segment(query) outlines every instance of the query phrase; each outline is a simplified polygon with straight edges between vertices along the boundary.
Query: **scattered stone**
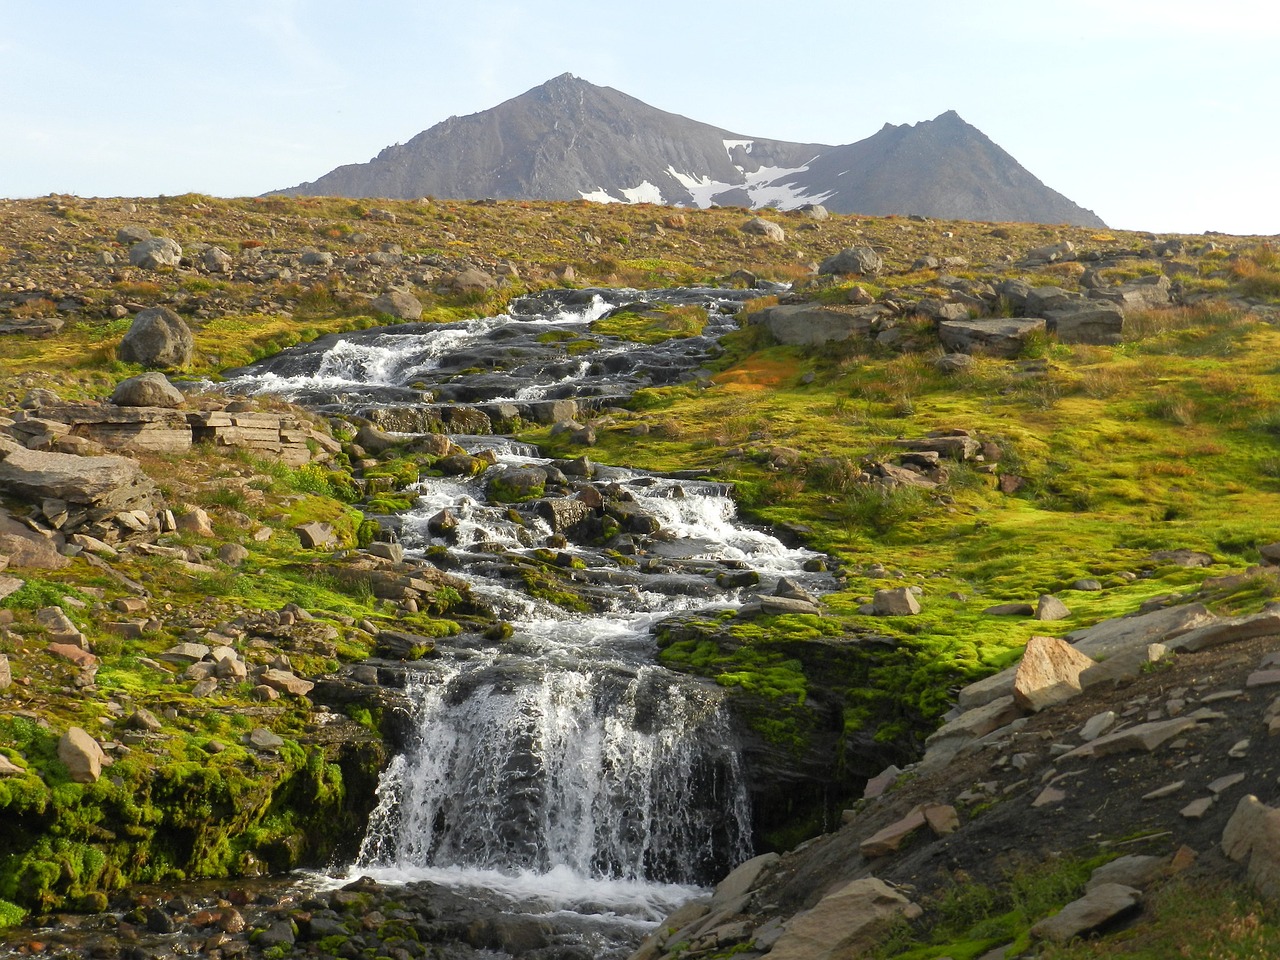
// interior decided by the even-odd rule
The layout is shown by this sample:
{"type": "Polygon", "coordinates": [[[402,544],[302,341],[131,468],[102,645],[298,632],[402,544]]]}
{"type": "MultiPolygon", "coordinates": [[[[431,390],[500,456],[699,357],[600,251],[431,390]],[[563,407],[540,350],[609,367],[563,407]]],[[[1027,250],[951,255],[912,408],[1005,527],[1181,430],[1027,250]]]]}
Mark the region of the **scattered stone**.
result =
{"type": "Polygon", "coordinates": [[[948,351],[967,354],[985,354],[998,357],[1011,358],[1021,355],[1032,335],[1046,331],[1044,319],[1019,318],[1015,319],[974,319],[941,321],[938,325],[938,338],[948,351]]]}
{"type": "Polygon", "coordinates": [[[1089,578],[1074,581],[1071,585],[1070,589],[1083,592],[1097,592],[1103,589],[1101,582],[1095,579],[1089,578]]]}
{"type": "Polygon", "coordinates": [[[913,616],[921,613],[921,607],[914,593],[907,587],[894,588],[877,590],[870,606],[870,613],[877,616],[913,616]]]}
{"type": "Polygon", "coordinates": [[[1059,803],[1065,800],[1067,795],[1064,791],[1059,788],[1051,786],[1045,786],[1030,805],[1034,808],[1038,808],[1059,803]]]}
{"type": "Polygon", "coordinates": [[[874,946],[877,936],[885,926],[898,918],[913,919],[923,913],[918,906],[876,877],[855,880],[822,898],[815,907],[792,918],[769,952],[770,960],[841,960],[862,955],[874,946]]]}
{"type": "Polygon", "coordinates": [[[262,673],[260,679],[261,683],[282,693],[286,693],[296,696],[306,696],[314,687],[314,683],[299,677],[289,671],[274,669],[268,669],[262,673]]]}
{"type": "Polygon", "coordinates": [[[1037,621],[1056,621],[1068,618],[1070,614],[1069,608],[1057,598],[1051,595],[1041,595],[1038,600],[1034,616],[1037,621]]]}
{"type": "Polygon", "coordinates": [[[58,758],[68,769],[72,782],[83,783],[92,783],[99,779],[106,757],[97,741],[81,728],[73,726],[60,739],[58,747],[58,758]]]}
{"type": "Polygon", "coordinates": [[[22,775],[26,773],[25,769],[16,765],[4,754],[0,752],[0,776],[11,776],[22,775]]]}
{"type": "Polygon", "coordinates": [[[1210,796],[1196,799],[1179,810],[1179,814],[1186,819],[1195,820],[1201,819],[1209,810],[1213,805],[1215,801],[1215,797],[1210,796]]]}
{"type": "Polygon", "coordinates": [[[158,269],[164,267],[178,267],[182,256],[182,248],[176,241],[166,237],[150,237],[133,244],[129,251],[129,260],[131,265],[145,269],[158,269]]]}
{"type": "Polygon", "coordinates": [[[1094,740],[1066,754],[1063,758],[1088,757],[1102,757],[1118,753],[1136,751],[1153,751],[1163,744],[1197,725],[1197,719],[1193,716],[1140,724],[1094,740]]]}
{"type": "Polygon", "coordinates": [[[1106,883],[1115,883],[1138,889],[1144,889],[1165,874],[1169,866],[1169,858],[1147,855],[1126,855],[1099,866],[1092,873],[1086,884],[1086,892],[1106,883]]]}
{"type": "Polygon", "coordinates": [[[877,277],[884,269],[884,259],[870,246],[858,246],[844,249],[821,262],[818,269],[818,275],[840,274],[847,275],[856,275],[872,278],[877,277]]]}
{"type": "Polygon", "coordinates": [[[1234,759],[1241,759],[1247,756],[1252,742],[1246,738],[1235,743],[1228,751],[1228,756],[1234,759]]]}
{"type": "Polygon", "coordinates": [[[1161,799],[1170,796],[1180,791],[1185,785],[1185,780],[1179,780],[1146,793],[1142,797],[1143,801],[1161,799]]]}
{"type": "Polygon", "coordinates": [[[190,364],[194,354],[194,337],[186,322],[175,312],[166,307],[155,307],[142,310],[135,316],[118,349],[119,359],[125,362],[137,363],[145,367],[181,368],[190,364]]]}
{"type": "Polygon", "coordinates": [[[0,653],[0,690],[4,690],[12,685],[12,676],[11,669],[7,654],[0,653]]]}
{"type": "Polygon", "coordinates": [[[150,711],[143,707],[139,707],[124,721],[126,728],[148,732],[158,732],[162,727],[161,721],[150,711]]]}
{"type": "Polygon", "coordinates": [[[1248,677],[1246,681],[1246,687],[1251,688],[1261,686],[1268,686],[1276,684],[1280,684],[1280,669],[1269,669],[1252,672],[1248,677]]]}
{"type": "Polygon", "coordinates": [[[36,621],[52,641],[87,649],[87,645],[84,635],[60,607],[45,607],[36,611],[36,621]]]}
{"type": "Polygon", "coordinates": [[[886,856],[897,851],[914,832],[927,824],[923,805],[914,808],[903,818],[887,826],[861,842],[859,848],[861,854],[868,859],[886,856]]]}
{"type": "Polygon", "coordinates": [[[257,749],[270,752],[275,752],[284,744],[284,740],[273,732],[260,727],[255,729],[245,736],[245,742],[257,749]]]}
{"type": "Polygon", "coordinates": [[[1118,719],[1114,711],[1108,710],[1094,715],[1085,723],[1080,732],[1081,739],[1087,742],[1095,740],[1113,727],[1118,719]]]}
{"type": "Polygon", "coordinates": [[[1013,687],[1014,700],[1023,708],[1037,712],[1049,706],[1066,701],[1081,692],[1080,673],[1094,665],[1094,661],[1060,639],[1042,636],[1033,636],[1028,640],[1023,657],[1015,673],[1013,687]]]}
{"type": "Polygon", "coordinates": [[[250,555],[248,550],[242,545],[235,543],[229,543],[221,546],[217,552],[218,559],[228,566],[237,567],[244,563],[250,555]]]}
{"type": "Polygon", "coordinates": [[[1032,937],[1062,943],[1096,930],[1111,922],[1135,912],[1141,903],[1142,895],[1140,891],[1126,885],[1114,883],[1102,883],[1087,892],[1085,896],[1066,905],[1059,913],[1034,925],[1031,929],[1032,937]]]}
{"type": "Polygon", "coordinates": [[[414,321],[421,319],[423,307],[420,301],[411,292],[401,289],[393,288],[385,291],[370,303],[370,309],[376,313],[383,313],[399,319],[414,321]]]}
{"type": "Polygon", "coordinates": [[[868,781],[864,789],[863,798],[868,799],[875,799],[881,796],[893,783],[902,771],[895,765],[890,765],[868,781]]]}
{"type": "Polygon", "coordinates": [[[1259,893],[1271,899],[1280,899],[1280,809],[1266,806],[1255,795],[1247,795],[1240,800],[1224,830],[1221,842],[1222,851],[1232,860],[1245,865],[1247,879],[1259,893]]]}
{"type": "Polygon", "coordinates": [[[782,227],[778,224],[760,217],[755,217],[743,224],[740,228],[742,232],[763,237],[766,241],[778,243],[785,242],[786,236],[782,227]]]}
{"type": "Polygon", "coordinates": [[[984,615],[997,616],[1006,616],[1029,617],[1034,616],[1035,608],[1029,603],[1010,602],[998,604],[986,608],[982,611],[984,615]]]}
{"type": "Polygon", "coordinates": [[[1220,795],[1232,787],[1242,782],[1246,779],[1246,774],[1242,773],[1236,773],[1221,777],[1211,782],[1207,788],[1215,797],[1220,795]]]}
{"type": "Polygon", "coordinates": [[[337,546],[337,538],[336,533],[332,525],[326,522],[313,521],[293,528],[293,532],[298,536],[303,548],[321,550],[337,546]]]}
{"type": "Polygon", "coordinates": [[[164,374],[154,371],[127,379],[118,384],[111,396],[110,402],[120,406],[141,407],[177,408],[184,404],[186,398],[168,379],[164,374]]]}

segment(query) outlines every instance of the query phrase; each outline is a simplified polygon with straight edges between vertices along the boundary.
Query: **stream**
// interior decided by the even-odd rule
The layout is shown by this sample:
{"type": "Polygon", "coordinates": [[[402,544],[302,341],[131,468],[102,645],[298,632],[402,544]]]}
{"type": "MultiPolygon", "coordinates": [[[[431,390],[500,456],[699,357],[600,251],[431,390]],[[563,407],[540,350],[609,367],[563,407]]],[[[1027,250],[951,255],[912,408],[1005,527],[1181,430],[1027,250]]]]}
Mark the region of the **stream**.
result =
{"type": "Polygon", "coordinates": [[[550,291],[516,300],[505,315],[442,325],[417,323],[324,337],[228,375],[229,393],[273,394],[322,412],[360,415],[400,433],[425,423],[472,427],[449,432],[464,450],[489,450],[497,461],[480,476],[424,479],[414,490],[414,507],[396,521],[406,556],[423,559],[447,547],[450,568],[513,629],[501,642],[439,642],[439,658],[413,664],[407,690],[414,706],[412,735],[385,771],[357,861],[331,873],[305,876],[285,898],[306,902],[361,877],[467,911],[474,906],[537,924],[538,936],[507,934],[430,954],[449,957],[622,958],[671,910],[707,889],[753,852],[749,793],[721,687],[659,666],[651,627],[666,616],[684,611],[737,607],[784,586],[817,594],[832,588],[828,574],[804,570],[816,556],[739,521],[726,484],[602,465],[578,474],[499,434],[505,420],[549,422],[575,410],[584,416],[622,400],[638,388],[690,380],[713,353],[742,301],[760,291],[689,289],[646,292],[630,290],[550,291]],[[624,304],[640,310],[653,301],[707,306],[709,319],[704,335],[644,346],[592,333],[590,323],[624,304]],[[528,594],[510,573],[522,559],[552,549],[590,601],[590,612],[574,612],[528,594]],[[590,523],[557,523],[564,501],[621,502],[638,520],[603,544],[590,523]],[[487,492],[493,477],[511,471],[542,471],[552,496],[516,507],[491,501],[487,492]],[[738,576],[746,570],[758,573],[758,584],[732,588],[738,576]],[[446,531],[434,520],[446,512],[454,521],[446,531]]]}

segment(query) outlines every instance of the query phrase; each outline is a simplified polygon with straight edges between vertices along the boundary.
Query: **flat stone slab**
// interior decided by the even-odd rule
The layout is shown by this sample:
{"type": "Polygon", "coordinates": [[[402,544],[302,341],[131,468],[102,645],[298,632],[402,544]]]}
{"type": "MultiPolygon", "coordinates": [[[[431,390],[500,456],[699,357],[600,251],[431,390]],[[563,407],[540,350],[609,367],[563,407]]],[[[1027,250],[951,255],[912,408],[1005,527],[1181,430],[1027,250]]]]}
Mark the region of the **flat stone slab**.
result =
{"type": "Polygon", "coordinates": [[[1102,927],[1106,924],[1138,909],[1142,898],[1141,890],[1118,883],[1102,883],[1093,888],[1083,897],[1066,905],[1059,913],[1034,925],[1031,930],[1032,937],[1063,943],[1102,927]]]}
{"type": "Polygon", "coordinates": [[[1138,751],[1151,751],[1184,732],[1197,726],[1197,720],[1190,716],[1140,724],[1096,739],[1064,755],[1059,759],[1080,758],[1098,758],[1118,753],[1138,751]]]}
{"type": "Polygon", "coordinates": [[[1045,320],[1034,318],[1013,318],[1009,319],[981,319],[941,321],[938,326],[939,339],[947,350],[962,353],[983,353],[1006,358],[1016,357],[1023,349],[1028,338],[1033,334],[1047,330],[1045,320]]]}

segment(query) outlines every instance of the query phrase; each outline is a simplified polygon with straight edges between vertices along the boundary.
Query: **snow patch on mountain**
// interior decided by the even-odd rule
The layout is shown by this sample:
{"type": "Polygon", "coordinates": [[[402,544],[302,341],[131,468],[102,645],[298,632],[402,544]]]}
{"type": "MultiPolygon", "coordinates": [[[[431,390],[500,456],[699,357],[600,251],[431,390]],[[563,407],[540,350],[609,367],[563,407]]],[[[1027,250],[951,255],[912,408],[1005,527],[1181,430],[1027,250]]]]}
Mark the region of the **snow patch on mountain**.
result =
{"type": "Polygon", "coordinates": [[[660,188],[646,180],[636,187],[622,190],[621,192],[630,203],[649,203],[660,204],[664,203],[663,197],[660,188]]]}
{"type": "Polygon", "coordinates": [[[808,170],[808,164],[797,168],[763,167],[749,173],[743,170],[744,182],[736,184],[713,180],[705,175],[700,177],[678,171],[671,165],[666,171],[688,191],[695,205],[701,208],[711,207],[716,201],[715,197],[727,191],[739,189],[747,191],[753,208],[772,206],[781,209],[793,209],[807,203],[819,203],[831,196],[831,191],[813,195],[805,194],[801,188],[792,184],[783,184],[776,182],[808,170]]]}

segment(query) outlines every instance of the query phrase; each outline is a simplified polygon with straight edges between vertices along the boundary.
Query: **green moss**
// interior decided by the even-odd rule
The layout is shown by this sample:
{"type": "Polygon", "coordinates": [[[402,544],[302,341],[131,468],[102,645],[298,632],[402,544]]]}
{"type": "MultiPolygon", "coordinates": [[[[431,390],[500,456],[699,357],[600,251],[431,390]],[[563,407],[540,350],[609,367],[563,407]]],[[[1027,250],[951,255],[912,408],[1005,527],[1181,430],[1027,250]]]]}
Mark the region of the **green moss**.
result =
{"type": "Polygon", "coordinates": [[[613,337],[643,344],[654,344],[677,338],[686,338],[700,335],[705,327],[707,316],[705,309],[699,306],[660,304],[640,312],[624,311],[593,321],[588,328],[595,334],[613,337]]]}

